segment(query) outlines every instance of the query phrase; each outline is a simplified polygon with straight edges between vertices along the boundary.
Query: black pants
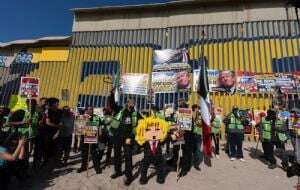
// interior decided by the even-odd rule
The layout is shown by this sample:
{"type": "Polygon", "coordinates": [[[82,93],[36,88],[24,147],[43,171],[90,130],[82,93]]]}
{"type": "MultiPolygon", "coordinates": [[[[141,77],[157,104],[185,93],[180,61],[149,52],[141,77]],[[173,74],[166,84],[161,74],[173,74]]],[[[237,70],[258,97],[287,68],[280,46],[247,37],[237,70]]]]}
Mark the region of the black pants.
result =
{"type": "Polygon", "coordinates": [[[93,163],[95,171],[97,171],[101,170],[100,166],[100,162],[102,157],[103,151],[99,151],[98,148],[98,144],[84,144],[84,140],[82,135],[81,140],[81,158],[82,156],[81,164],[81,168],[84,170],[88,169],[88,161],[89,147],[90,145],[90,150],[91,156],[93,163]]]}
{"type": "Polygon", "coordinates": [[[122,146],[124,150],[125,164],[125,175],[127,178],[131,178],[132,176],[132,172],[133,168],[132,163],[133,142],[133,140],[131,140],[131,145],[125,144],[125,140],[124,138],[114,137],[114,146],[113,144],[114,152],[114,160],[115,172],[118,173],[122,173],[122,146]]]}
{"type": "Polygon", "coordinates": [[[53,137],[55,134],[55,132],[50,132],[48,133],[43,134],[42,139],[43,137],[43,155],[45,163],[46,163],[51,160],[49,159],[53,159],[57,158],[57,152],[58,154],[57,145],[57,140],[54,140],[53,137]]]}
{"type": "Polygon", "coordinates": [[[193,144],[193,148],[192,152],[193,156],[193,163],[195,167],[199,167],[199,166],[203,159],[203,155],[201,151],[202,139],[202,135],[200,135],[194,134],[193,144]]]}
{"type": "Polygon", "coordinates": [[[161,154],[155,155],[147,155],[143,154],[145,155],[142,161],[141,166],[141,179],[146,180],[147,178],[147,172],[150,165],[151,164],[153,164],[155,167],[157,175],[157,178],[158,180],[163,179],[164,175],[163,158],[161,154]]]}
{"type": "Polygon", "coordinates": [[[244,138],[244,135],[239,133],[229,133],[229,139],[230,153],[230,157],[241,158],[243,158],[243,153],[242,146],[244,138]]]}
{"type": "Polygon", "coordinates": [[[113,147],[113,140],[111,136],[108,137],[107,145],[106,160],[106,164],[110,164],[111,162],[111,155],[113,147]]]}
{"type": "Polygon", "coordinates": [[[10,181],[10,175],[11,175],[7,166],[2,166],[4,167],[0,167],[0,184],[1,190],[8,190],[8,186],[10,181]]]}
{"type": "Polygon", "coordinates": [[[266,160],[270,162],[272,164],[276,164],[276,160],[274,156],[274,144],[273,142],[269,142],[265,141],[266,142],[262,142],[262,147],[264,152],[264,156],[266,160]]]}
{"type": "Polygon", "coordinates": [[[77,141],[80,141],[80,139],[78,135],[74,135],[74,143],[73,152],[77,153],[79,151],[80,147],[79,143],[80,144],[81,143],[77,141]]]}
{"type": "Polygon", "coordinates": [[[211,136],[214,142],[215,147],[214,148],[214,153],[217,155],[219,155],[219,142],[220,138],[219,134],[216,134],[212,133],[211,136]]]}
{"type": "Polygon", "coordinates": [[[72,141],[72,135],[65,137],[59,137],[58,142],[59,149],[59,153],[58,157],[59,159],[63,158],[63,162],[64,161],[66,162],[69,158],[70,153],[71,149],[72,141]]]}
{"type": "Polygon", "coordinates": [[[43,151],[42,146],[43,148],[43,140],[41,136],[42,135],[37,135],[35,138],[34,152],[33,155],[33,166],[36,167],[42,162],[43,151]]]}
{"type": "Polygon", "coordinates": [[[185,143],[183,147],[183,151],[182,166],[182,171],[185,172],[189,171],[191,167],[192,163],[192,158],[194,146],[195,142],[194,141],[195,138],[193,133],[189,132],[188,132],[184,134],[184,137],[185,143]]]}

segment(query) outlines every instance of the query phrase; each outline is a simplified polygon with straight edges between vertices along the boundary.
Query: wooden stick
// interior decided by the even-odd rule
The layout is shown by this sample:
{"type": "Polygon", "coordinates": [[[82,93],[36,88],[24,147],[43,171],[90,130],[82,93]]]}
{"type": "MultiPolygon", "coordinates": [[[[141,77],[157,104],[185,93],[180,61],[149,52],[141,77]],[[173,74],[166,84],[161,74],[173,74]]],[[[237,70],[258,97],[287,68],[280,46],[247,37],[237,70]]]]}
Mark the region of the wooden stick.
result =
{"type": "Polygon", "coordinates": [[[88,173],[89,169],[90,153],[91,151],[91,144],[89,144],[88,149],[88,153],[87,166],[87,177],[89,177],[88,173]]]}
{"type": "Polygon", "coordinates": [[[180,177],[180,172],[179,174],[180,170],[180,161],[182,148],[182,144],[180,142],[180,145],[178,146],[180,146],[178,154],[177,165],[177,183],[179,181],[180,177]]]}

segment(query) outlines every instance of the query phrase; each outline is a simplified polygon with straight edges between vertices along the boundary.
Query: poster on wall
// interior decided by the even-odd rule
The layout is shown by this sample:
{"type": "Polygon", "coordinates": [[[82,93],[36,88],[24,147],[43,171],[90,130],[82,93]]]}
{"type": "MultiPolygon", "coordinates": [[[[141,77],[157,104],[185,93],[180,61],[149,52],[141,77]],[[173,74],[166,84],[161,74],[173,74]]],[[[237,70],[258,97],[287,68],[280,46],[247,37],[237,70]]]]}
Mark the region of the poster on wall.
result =
{"type": "Polygon", "coordinates": [[[191,69],[190,65],[188,63],[188,53],[187,49],[183,48],[178,48],[180,49],[171,49],[155,50],[153,54],[153,71],[160,71],[181,70],[187,70],[191,69]]]}
{"type": "Polygon", "coordinates": [[[152,75],[152,89],[154,93],[172,93],[177,91],[177,85],[176,78],[177,80],[176,72],[172,71],[167,71],[169,72],[153,72],[152,75]]]}
{"type": "Polygon", "coordinates": [[[257,91],[261,93],[270,93],[274,92],[275,88],[275,84],[276,80],[275,76],[271,74],[265,74],[263,75],[257,75],[255,76],[257,85],[257,91]]]}
{"type": "MultiPolygon", "coordinates": [[[[209,69],[207,70],[208,80],[210,91],[214,91],[218,85],[219,71],[217,70],[211,69],[209,69]]],[[[199,82],[199,79],[200,69],[196,69],[195,71],[194,69],[193,76],[193,91],[197,91],[199,82]]]]}
{"type": "Polygon", "coordinates": [[[276,80],[275,84],[277,88],[280,88],[281,92],[286,93],[293,93],[297,91],[296,86],[295,79],[293,75],[285,74],[276,74],[275,77],[276,75],[276,80]]]}
{"type": "Polygon", "coordinates": [[[182,91],[189,90],[191,87],[191,75],[189,71],[179,71],[181,72],[177,72],[176,76],[176,80],[177,86],[178,91],[182,91]]]}
{"type": "Polygon", "coordinates": [[[177,120],[181,130],[191,131],[192,127],[192,109],[190,108],[180,108],[179,107],[178,112],[177,120]]]}
{"type": "Polygon", "coordinates": [[[237,77],[237,92],[240,93],[244,94],[255,93],[257,92],[257,86],[256,79],[254,75],[244,75],[243,73],[239,73],[237,77]]]}
{"type": "Polygon", "coordinates": [[[300,92],[300,73],[296,73],[294,76],[295,80],[296,90],[297,93],[300,92]]]}
{"type": "Polygon", "coordinates": [[[230,94],[234,94],[236,91],[236,75],[234,71],[228,70],[224,70],[226,71],[219,71],[218,78],[217,86],[216,87],[212,87],[212,90],[215,91],[220,92],[224,92],[230,94]]]}
{"type": "Polygon", "coordinates": [[[148,74],[132,73],[129,73],[122,75],[120,89],[123,94],[130,94],[143,95],[147,95],[148,93],[148,86],[149,78],[148,74]]]}
{"type": "Polygon", "coordinates": [[[33,77],[21,77],[21,81],[19,93],[22,96],[24,96],[28,97],[35,98],[39,97],[39,78],[33,77]]]}

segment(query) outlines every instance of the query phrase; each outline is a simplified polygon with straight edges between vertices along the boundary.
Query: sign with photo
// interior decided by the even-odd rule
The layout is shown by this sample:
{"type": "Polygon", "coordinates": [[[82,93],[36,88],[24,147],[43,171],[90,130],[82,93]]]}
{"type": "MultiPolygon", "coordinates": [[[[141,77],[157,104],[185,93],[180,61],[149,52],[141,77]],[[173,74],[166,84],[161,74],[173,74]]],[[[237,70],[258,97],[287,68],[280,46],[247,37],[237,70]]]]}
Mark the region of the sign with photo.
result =
{"type": "Polygon", "coordinates": [[[257,91],[257,86],[256,79],[254,75],[245,75],[242,73],[240,73],[237,77],[237,92],[240,93],[245,94],[252,93],[256,93],[257,91]]]}
{"type": "Polygon", "coordinates": [[[152,75],[152,89],[154,93],[172,93],[177,91],[177,87],[176,78],[177,80],[176,72],[172,71],[167,71],[169,72],[153,72],[152,75]]]}
{"type": "MultiPolygon", "coordinates": [[[[218,85],[219,71],[218,70],[210,69],[207,70],[208,80],[210,91],[214,91],[215,88],[219,86],[218,85]]],[[[199,82],[200,69],[195,69],[193,72],[193,91],[197,91],[199,82]]]]}
{"type": "Polygon", "coordinates": [[[185,143],[183,131],[180,130],[180,125],[178,124],[173,124],[175,125],[171,125],[170,128],[170,133],[176,136],[176,140],[174,141],[173,142],[174,145],[178,145],[183,144],[185,143]]]}
{"type": "Polygon", "coordinates": [[[236,75],[234,71],[228,70],[224,70],[226,71],[219,71],[218,78],[217,86],[216,87],[212,87],[212,91],[220,92],[224,92],[230,94],[234,94],[236,91],[236,75]]]}
{"type": "Polygon", "coordinates": [[[180,91],[189,90],[191,86],[191,74],[187,71],[179,71],[181,72],[177,72],[176,77],[177,88],[179,92],[180,91]]]}
{"type": "Polygon", "coordinates": [[[129,73],[122,75],[120,88],[122,93],[125,94],[130,94],[143,95],[147,95],[148,93],[148,86],[149,78],[148,74],[132,73],[129,73]]]}
{"type": "Polygon", "coordinates": [[[188,63],[188,53],[187,49],[183,48],[178,48],[180,49],[171,49],[155,50],[153,54],[153,71],[161,71],[180,70],[189,70],[192,68],[191,67],[188,63]]]}
{"type": "Polygon", "coordinates": [[[37,98],[39,95],[39,78],[33,77],[21,77],[21,81],[20,88],[19,92],[21,96],[24,96],[33,98],[37,98]]]}
{"type": "Polygon", "coordinates": [[[191,131],[192,129],[192,109],[190,108],[178,108],[178,111],[177,120],[181,130],[191,131]]]}

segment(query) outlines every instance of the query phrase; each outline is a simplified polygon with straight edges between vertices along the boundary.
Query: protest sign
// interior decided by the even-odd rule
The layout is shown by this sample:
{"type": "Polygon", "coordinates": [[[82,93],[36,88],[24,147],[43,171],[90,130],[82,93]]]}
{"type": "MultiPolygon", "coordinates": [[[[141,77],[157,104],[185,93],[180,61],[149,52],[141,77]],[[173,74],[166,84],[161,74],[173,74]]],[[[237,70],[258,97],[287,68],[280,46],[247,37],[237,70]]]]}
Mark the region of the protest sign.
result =
{"type": "Polygon", "coordinates": [[[76,118],[75,123],[75,135],[79,135],[78,136],[82,135],[87,122],[88,122],[88,119],[83,116],[84,115],[80,115],[76,118]]]}
{"type": "Polygon", "coordinates": [[[153,72],[152,75],[152,89],[154,93],[172,93],[177,91],[176,74],[177,73],[173,71],[170,71],[166,72],[153,72]]]}
{"type": "Polygon", "coordinates": [[[261,93],[270,93],[274,92],[275,88],[275,84],[276,80],[274,76],[275,75],[269,74],[265,74],[263,75],[257,75],[255,76],[257,85],[257,91],[261,93]]]}
{"type": "Polygon", "coordinates": [[[280,88],[281,92],[286,93],[293,93],[297,91],[296,86],[295,79],[293,75],[285,74],[276,74],[275,77],[276,75],[276,80],[275,84],[277,88],[280,88]]]}
{"type": "Polygon", "coordinates": [[[225,92],[229,94],[234,94],[236,91],[236,76],[234,71],[228,70],[224,70],[226,71],[220,71],[218,72],[218,76],[214,76],[219,79],[217,81],[217,85],[214,87],[212,87],[212,91],[219,92],[225,92]]]}
{"type": "Polygon", "coordinates": [[[87,122],[85,127],[84,128],[83,134],[84,136],[84,143],[87,144],[97,144],[98,140],[98,127],[94,124],[96,123],[91,122],[87,122]]]}
{"type": "Polygon", "coordinates": [[[222,122],[224,111],[223,113],[223,108],[221,107],[214,107],[214,112],[217,118],[221,120],[222,122]]]}
{"type": "Polygon", "coordinates": [[[237,92],[244,94],[252,93],[256,93],[257,91],[257,86],[256,79],[254,75],[245,75],[242,73],[240,73],[237,77],[237,92]]]}
{"type": "Polygon", "coordinates": [[[147,95],[148,93],[148,84],[149,78],[148,74],[132,73],[128,73],[121,76],[121,84],[120,88],[122,93],[125,94],[132,94],[143,95],[147,95]]]}
{"type": "Polygon", "coordinates": [[[176,140],[174,141],[173,142],[174,145],[178,145],[183,144],[185,143],[184,139],[184,135],[182,131],[180,129],[180,125],[178,124],[173,124],[175,125],[171,125],[170,128],[170,132],[171,134],[176,136],[176,140]]]}
{"type": "Polygon", "coordinates": [[[31,96],[29,97],[35,98],[39,96],[39,78],[33,77],[21,77],[21,81],[19,93],[22,96],[27,96],[25,97],[31,96]]]}
{"type": "Polygon", "coordinates": [[[178,112],[177,120],[181,130],[191,131],[192,127],[192,109],[190,108],[180,108],[179,107],[178,112]]]}
{"type": "Polygon", "coordinates": [[[187,71],[181,71],[177,73],[176,76],[177,89],[180,91],[181,90],[186,90],[190,89],[191,85],[190,83],[191,79],[191,76],[189,72],[187,71]]]}
{"type": "Polygon", "coordinates": [[[188,63],[188,58],[187,51],[185,48],[182,48],[178,49],[171,49],[155,50],[153,54],[153,71],[161,71],[180,70],[187,70],[191,69],[190,65],[188,63]]]}
{"type": "MultiPolygon", "coordinates": [[[[218,85],[219,71],[217,70],[211,69],[209,69],[207,70],[208,80],[210,91],[214,91],[214,90],[218,85]]],[[[195,71],[194,69],[193,76],[193,91],[197,91],[199,82],[200,69],[196,69],[195,71]]]]}
{"type": "Polygon", "coordinates": [[[103,117],[104,115],[103,108],[94,108],[93,111],[94,114],[100,117],[103,117]]]}

